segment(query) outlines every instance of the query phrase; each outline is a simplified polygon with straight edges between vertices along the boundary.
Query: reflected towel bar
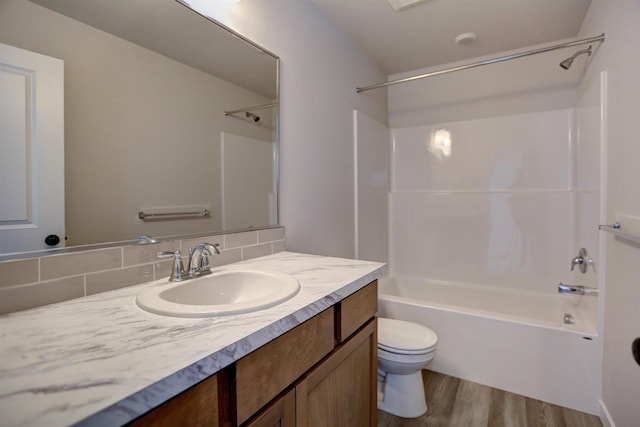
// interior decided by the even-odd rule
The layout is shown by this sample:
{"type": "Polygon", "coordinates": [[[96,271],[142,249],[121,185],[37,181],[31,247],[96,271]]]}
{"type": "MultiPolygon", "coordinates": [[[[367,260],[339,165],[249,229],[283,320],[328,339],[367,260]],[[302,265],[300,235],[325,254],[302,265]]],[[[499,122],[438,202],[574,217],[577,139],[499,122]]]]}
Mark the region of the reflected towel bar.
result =
{"type": "Polygon", "coordinates": [[[143,211],[139,211],[138,214],[139,219],[143,220],[150,219],[169,219],[176,218],[199,217],[203,217],[210,216],[211,211],[207,209],[203,209],[198,211],[182,212],[174,212],[152,213],[146,213],[143,211]]]}
{"type": "Polygon", "coordinates": [[[620,221],[619,221],[611,225],[599,225],[599,230],[606,231],[613,234],[618,237],[636,242],[636,243],[640,243],[640,236],[639,236],[621,231],[622,225],[620,221]]]}
{"type": "Polygon", "coordinates": [[[238,113],[242,112],[246,112],[256,110],[265,109],[275,107],[279,105],[276,103],[270,103],[268,104],[260,105],[246,108],[242,109],[238,109],[229,111],[224,111],[224,115],[227,116],[238,113]]]}

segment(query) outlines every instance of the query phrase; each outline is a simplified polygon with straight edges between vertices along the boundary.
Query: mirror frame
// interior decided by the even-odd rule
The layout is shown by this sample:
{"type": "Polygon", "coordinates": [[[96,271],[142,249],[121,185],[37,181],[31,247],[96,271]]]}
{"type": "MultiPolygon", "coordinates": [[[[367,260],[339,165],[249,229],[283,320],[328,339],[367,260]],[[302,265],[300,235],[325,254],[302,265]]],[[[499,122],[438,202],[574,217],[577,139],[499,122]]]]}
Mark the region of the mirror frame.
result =
{"type": "Polygon", "coordinates": [[[0,254],[0,261],[16,260],[87,251],[114,247],[143,246],[182,239],[189,239],[207,236],[213,236],[278,228],[282,227],[280,223],[280,178],[279,174],[280,148],[280,57],[229,27],[191,7],[186,0],[172,0],[179,5],[188,9],[192,12],[225,30],[261,52],[274,58],[276,62],[276,105],[274,106],[275,122],[274,142],[277,155],[274,164],[274,177],[276,189],[276,224],[226,230],[222,229],[190,234],[181,234],[152,237],[154,241],[150,242],[140,239],[142,236],[132,240],[115,241],[73,246],[40,250],[0,254]]]}

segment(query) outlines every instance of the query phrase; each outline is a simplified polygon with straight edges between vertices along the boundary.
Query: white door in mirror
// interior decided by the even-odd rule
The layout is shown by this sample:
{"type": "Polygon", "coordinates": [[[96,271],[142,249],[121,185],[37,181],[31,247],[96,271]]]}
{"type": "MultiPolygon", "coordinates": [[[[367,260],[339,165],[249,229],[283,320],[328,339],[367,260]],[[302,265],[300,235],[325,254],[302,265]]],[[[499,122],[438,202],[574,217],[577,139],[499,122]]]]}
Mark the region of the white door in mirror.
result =
{"type": "Polygon", "coordinates": [[[0,253],[23,252],[64,246],[65,227],[64,208],[64,64],[61,60],[0,43],[0,249],[0,253]]]}
{"type": "Polygon", "coordinates": [[[234,268],[216,269],[209,275],[181,282],[169,282],[165,279],[153,283],[143,288],[136,296],[136,304],[141,308],[152,313],[176,317],[209,317],[245,313],[256,311],[277,305],[294,297],[300,291],[300,284],[293,276],[283,273],[271,271],[234,268]]]}

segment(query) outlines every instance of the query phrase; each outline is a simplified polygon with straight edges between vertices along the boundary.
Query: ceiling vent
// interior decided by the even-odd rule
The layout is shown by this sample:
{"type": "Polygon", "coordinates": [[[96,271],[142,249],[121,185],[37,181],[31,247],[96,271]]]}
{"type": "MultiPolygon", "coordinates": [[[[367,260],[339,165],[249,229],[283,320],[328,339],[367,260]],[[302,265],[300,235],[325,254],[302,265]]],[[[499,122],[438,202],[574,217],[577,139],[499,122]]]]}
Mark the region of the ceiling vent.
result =
{"type": "Polygon", "coordinates": [[[423,3],[424,3],[428,0],[387,0],[390,5],[392,6],[395,11],[400,11],[417,5],[423,3]]]}

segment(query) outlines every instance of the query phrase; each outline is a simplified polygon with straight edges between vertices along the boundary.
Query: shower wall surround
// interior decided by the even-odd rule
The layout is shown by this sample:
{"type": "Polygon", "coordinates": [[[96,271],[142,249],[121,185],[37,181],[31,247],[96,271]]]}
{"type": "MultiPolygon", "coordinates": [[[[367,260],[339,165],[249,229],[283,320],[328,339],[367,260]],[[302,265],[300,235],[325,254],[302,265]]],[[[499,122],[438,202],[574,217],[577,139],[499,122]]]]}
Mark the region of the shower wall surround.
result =
{"type": "Polygon", "coordinates": [[[168,277],[171,269],[171,261],[157,261],[156,251],[174,251],[180,249],[185,255],[189,248],[200,242],[220,243],[221,255],[212,257],[211,261],[214,266],[224,265],[284,251],[285,247],[285,230],[282,226],[267,229],[168,241],[149,245],[114,247],[18,260],[0,261],[0,314],[8,313],[85,296],[168,277]]]}
{"type": "MultiPolygon", "coordinates": [[[[573,281],[568,262],[574,257],[576,235],[575,140],[575,111],[572,107],[553,110],[393,129],[392,189],[390,207],[391,266],[394,274],[505,288],[511,290],[556,294],[558,281],[573,281]]],[[[592,203],[591,199],[579,197],[580,203],[592,203]]]]}

